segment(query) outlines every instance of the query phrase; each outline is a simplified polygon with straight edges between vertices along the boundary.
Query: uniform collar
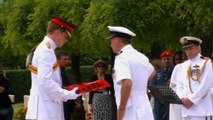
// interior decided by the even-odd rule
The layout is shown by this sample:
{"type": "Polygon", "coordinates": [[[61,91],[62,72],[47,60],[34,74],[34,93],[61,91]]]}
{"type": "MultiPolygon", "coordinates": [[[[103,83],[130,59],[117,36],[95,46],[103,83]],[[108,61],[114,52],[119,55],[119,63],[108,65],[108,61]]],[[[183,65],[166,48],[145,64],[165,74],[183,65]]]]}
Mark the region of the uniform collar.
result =
{"type": "Polygon", "coordinates": [[[199,53],[197,56],[191,59],[189,60],[193,62],[194,62],[201,59],[202,55],[199,53]]]}
{"type": "Polygon", "coordinates": [[[124,51],[129,50],[127,49],[132,49],[133,48],[132,45],[131,46],[130,44],[125,46],[119,51],[119,55],[120,54],[124,51]]]}
{"type": "Polygon", "coordinates": [[[46,35],[44,39],[46,43],[48,42],[51,46],[51,48],[56,49],[57,47],[56,43],[50,38],[47,36],[46,35]]]}

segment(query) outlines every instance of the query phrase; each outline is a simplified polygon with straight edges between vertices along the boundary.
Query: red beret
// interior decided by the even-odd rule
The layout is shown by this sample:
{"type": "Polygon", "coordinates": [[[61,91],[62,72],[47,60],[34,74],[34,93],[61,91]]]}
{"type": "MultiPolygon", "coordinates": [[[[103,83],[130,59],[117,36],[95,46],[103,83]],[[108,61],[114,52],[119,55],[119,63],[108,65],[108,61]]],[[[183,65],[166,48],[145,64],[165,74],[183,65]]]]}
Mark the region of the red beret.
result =
{"type": "Polygon", "coordinates": [[[56,16],[52,16],[51,21],[55,23],[56,24],[57,24],[66,30],[66,32],[68,32],[69,37],[72,30],[73,31],[76,26],[75,24],[67,22],[67,21],[56,16]]]}
{"type": "Polygon", "coordinates": [[[161,58],[166,57],[172,57],[173,56],[173,52],[170,50],[166,50],[161,53],[161,58]]]}

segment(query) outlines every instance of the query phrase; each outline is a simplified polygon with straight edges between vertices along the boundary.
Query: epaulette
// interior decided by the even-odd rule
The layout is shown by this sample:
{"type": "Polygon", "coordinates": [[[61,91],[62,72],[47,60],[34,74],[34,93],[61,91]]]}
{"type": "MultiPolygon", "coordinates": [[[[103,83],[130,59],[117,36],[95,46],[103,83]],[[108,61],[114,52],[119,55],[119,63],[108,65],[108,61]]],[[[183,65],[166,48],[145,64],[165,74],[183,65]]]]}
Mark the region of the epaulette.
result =
{"type": "Polygon", "coordinates": [[[48,41],[46,44],[46,45],[48,49],[51,49],[51,45],[48,41]]]}
{"type": "Polygon", "coordinates": [[[212,64],[212,69],[213,67],[213,57],[202,57],[207,60],[210,59],[212,64]]]}
{"type": "MultiPolygon", "coordinates": [[[[26,68],[27,68],[32,72],[35,74],[37,74],[37,67],[36,67],[32,65],[32,61],[34,54],[34,52],[37,47],[38,46],[34,47],[31,51],[27,56],[26,61],[26,68]]],[[[53,71],[58,70],[56,69],[60,67],[59,66],[57,62],[53,65],[53,71]]]]}

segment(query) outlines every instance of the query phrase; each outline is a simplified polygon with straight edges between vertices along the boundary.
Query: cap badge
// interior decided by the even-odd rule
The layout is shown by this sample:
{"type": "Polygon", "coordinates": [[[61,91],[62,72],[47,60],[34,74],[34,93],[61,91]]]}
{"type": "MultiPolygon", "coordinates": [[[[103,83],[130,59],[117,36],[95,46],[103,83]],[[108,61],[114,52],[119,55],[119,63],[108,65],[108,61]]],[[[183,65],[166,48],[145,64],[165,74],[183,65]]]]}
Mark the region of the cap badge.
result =
{"type": "Polygon", "coordinates": [[[46,44],[47,48],[51,49],[49,48],[51,48],[51,45],[48,41],[46,44]]]}
{"type": "Polygon", "coordinates": [[[183,44],[186,44],[188,42],[187,38],[183,38],[183,44]]]}

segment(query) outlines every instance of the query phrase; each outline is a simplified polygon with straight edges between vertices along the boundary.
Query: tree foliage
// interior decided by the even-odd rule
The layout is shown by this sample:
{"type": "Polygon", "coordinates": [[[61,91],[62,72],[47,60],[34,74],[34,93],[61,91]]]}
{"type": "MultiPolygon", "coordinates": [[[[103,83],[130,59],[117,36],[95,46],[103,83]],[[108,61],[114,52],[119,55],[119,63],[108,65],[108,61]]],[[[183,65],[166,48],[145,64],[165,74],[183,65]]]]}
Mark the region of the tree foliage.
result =
{"type": "Polygon", "coordinates": [[[0,14],[0,41],[0,48],[6,51],[10,50],[13,55],[24,55],[29,52],[31,48],[37,45],[43,38],[46,32],[47,21],[51,18],[52,15],[57,15],[75,23],[78,26],[73,33],[71,38],[68,43],[63,49],[70,52],[71,54],[84,55],[86,54],[105,57],[110,55],[110,46],[108,38],[107,40],[108,34],[107,25],[125,26],[137,34],[133,41],[133,45],[137,48],[142,48],[147,53],[154,53],[153,48],[160,52],[159,48],[162,49],[169,49],[176,50],[181,48],[179,41],[180,37],[187,35],[191,35],[203,38],[209,38],[203,41],[212,41],[213,19],[213,0],[107,0],[107,2],[104,0],[5,0],[4,4],[0,4],[1,13],[0,14]]]}

